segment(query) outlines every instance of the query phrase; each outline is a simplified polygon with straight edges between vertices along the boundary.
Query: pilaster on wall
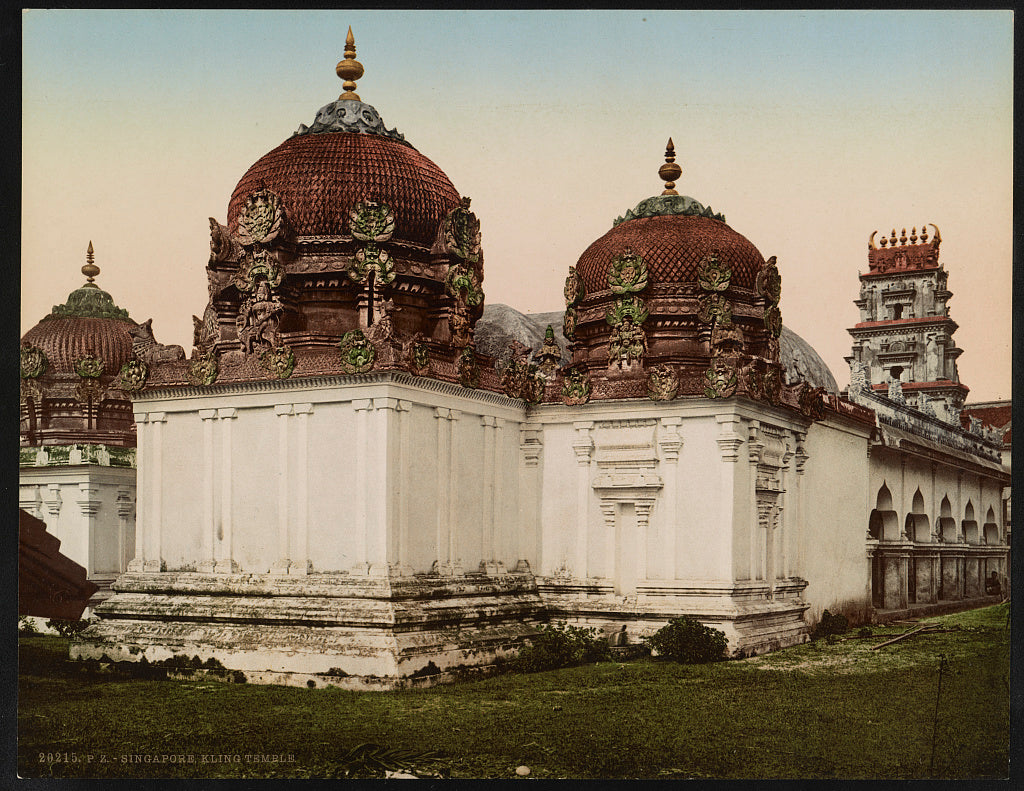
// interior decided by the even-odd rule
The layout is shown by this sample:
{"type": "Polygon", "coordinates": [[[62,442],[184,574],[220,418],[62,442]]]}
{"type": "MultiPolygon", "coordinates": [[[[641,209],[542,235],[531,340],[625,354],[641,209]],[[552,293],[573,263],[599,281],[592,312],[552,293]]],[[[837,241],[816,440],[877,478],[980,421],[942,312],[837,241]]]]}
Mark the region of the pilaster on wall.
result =
{"type": "Polygon", "coordinates": [[[134,548],[132,538],[135,533],[135,503],[132,496],[133,488],[126,486],[120,486],[117,491],[116,506],[118,517],[118,568],[122,571],[126,569],[129,562],[134,548]]]}
{"type": "Polygon", "coordinates": [[[683,419],[678,416],[661,417],[658,438],[658,446],[665,469],[663,474],[664,488],[662,494],[664,506],[660,520],[661,530],[658,543],[662,549],[657,571],[664,579],[673,580],[677,576],[676,563],[677,535],[679,531],[678,498],[678,465],[683,439],[678,431],[683,419]]]}
{"type": "MultiPolygon", "coordinates": [[[[152,547],[151,500],[154,495],[148,488],[147,483],[153,479],[150,468],[150,455],[148,445],[148,432],[145,428],[150,416],[146,413],[135,413],[134,420],[136,428],[137,498],[137,528],[135,557],[128,564],[128,572],[142,572],[147,570],[147,560],[150,560],[153,551],[152,547]]],[[[154,565],[150,561],[149,568],[154,565]]]]}
{"type": "Polygon", "coordinates": [[[739,449],[743,442],[743,436],[739,433],[742,420],[740,416],[735,414],[719,414],[714,416],[719,426],[719,433],[716,439],[723,461],[735,463],[739,458],[739,449]]]}
{"type": "Polygon", "coordinates": [[[217,409],[199,409],[198,415],[202,423],[203,447],[203,528],[201,532],[201,556],[197,563],[197,570],[201,573],[213,573],[216,565],[215,550],[218,539],[218,528],[215,513],[215,484],[214,425],[217,415],[217,409]]]}
{"type": "Polygon", "coordinates": [[[96,572],[94,561],[97,551],[95,544],[98,538],[97,533],[96,517],[100,511],[101,501],[99,495],[99,487],[96,483],[84,482],[78,485],[79,495],[76,502],[79,507],[83,522],[88,556],[86,566],[88,575],[92,576],[96,572]]]}
{"type": "Polygon", "coordinates": [[[543,434],[541,429],[534,425],[524,424],[520,430],[519,487],[518,495],[519,519],[521,529],[513,531],[516,542],[517,567],[522,567],[528,557],[532,558],[537,569],[544,568],[542,553],[542,542],[539,537],[540,521],[543,444],[542,440],[543,434]]]}
{"type": "Polygon", "coordinates": [[[214,572],[220,574],[227,574],[239,571],[239,567],[233,556],[233,462],[232,422],[237,418],[238,410],[234,408],[222,408],[217,411],[221,432],[221,448],[222,452],[220,468],[221,478],[221,523],[218,537],[220,539],[216,548],[214,572]]]}
{"type": "Polygon", "coordinates": [[[295,506],[295,519],[290,540],[290,561],[288,573],[293,576],[305,576],[312,568],[309,547],[309,521],[308,517],[309,501],[308,483],[309,477],[308,454],[308,424],[310,416],[313,412],[312,403],[297,403],[292,405],[294,418],[297,423],[297,455],[293,490],[294,494],[293,498],[295,506]]]}
{"type": "Polygon", "coordinates": [[[24,510],[36,518],[44,519],[43,512],[43,500],[41,492],[42,488],[39,484],[30,486],[20,487],[19,492],[19,509],[24,510]]]}
{"type": "Polygon", "coordinates": [[[588,518],[590,491],[590,469],[594,443],[592,436],[595,421],[579,421],[572,423],[575,434],[572,446],[576,457],[577,467],[576,494],[576,520],[575,531],[576,539],[572,561],[572,573],[578,578],[583,579],[588,576],[588,518]]]}
{"type": "Polygon", "coordinates": [[[453,467],[454,455],[453,450],[454,424],[461,416],[461,410],[435,407],[434,416],[437,422],[438,473],[437,477],[436,552],[435,571],[444,576],[460,575],[465,572],[457,555],[457,540],[454,520],[456,511],[456,479],[453,467]]]}
{"type": "Polygon", "coordinates": [[[274,406],[274,412],[278,419],[278,509],[278,557],[271,566],[270,573],[286,575],[290,566],[289,547],[290,522],[289,517],[289,428],[288,419],[293,413],[293,406],[289,404],[279,404],[274,406]]]}

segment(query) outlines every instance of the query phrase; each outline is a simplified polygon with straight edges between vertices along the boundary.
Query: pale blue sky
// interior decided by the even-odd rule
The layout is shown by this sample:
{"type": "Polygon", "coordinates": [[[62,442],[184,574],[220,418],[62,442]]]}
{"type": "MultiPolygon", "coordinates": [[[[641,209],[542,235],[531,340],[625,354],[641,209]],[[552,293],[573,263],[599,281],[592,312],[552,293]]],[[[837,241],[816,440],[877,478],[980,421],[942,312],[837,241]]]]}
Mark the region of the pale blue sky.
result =
{"type": "Polygon", "coordinates": [[[784,279],[783,320],[817,348],[843,385],[858,283],[870,231],[935,222],[940,228],[961,347],[960,374],[976,398],[1009,396],[1013,24],[1010,12],[362,11],[45,11],[23,14],[23,332],[80,283],[85,246],[93,239],[103,284],[139,321],[152,316],[158,340],[189,345],[192,313],[202,313],[206,298],[207,216],[224,221],[229,193],[246,169],[341,92],[334,70],[350,23],[365,72],[357,91],[473,199],[483,230],[487,299],[530,311],[559,310],[566,268],[627,209],[662,188],[656,174],[667,138],[672,135],[683,170],[678,189],[710,205],[768,255],[777,255],[784,279]]]}

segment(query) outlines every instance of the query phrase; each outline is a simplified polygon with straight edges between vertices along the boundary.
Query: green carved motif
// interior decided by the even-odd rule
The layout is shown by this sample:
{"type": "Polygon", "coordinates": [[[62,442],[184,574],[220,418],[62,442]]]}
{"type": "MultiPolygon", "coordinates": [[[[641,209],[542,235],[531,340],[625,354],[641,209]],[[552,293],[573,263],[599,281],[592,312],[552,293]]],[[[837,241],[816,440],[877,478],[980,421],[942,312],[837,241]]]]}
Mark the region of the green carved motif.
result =
{"type": "Polygon", "coordinates": [[[381,242],[388,241],[392,236],[395,230],[395,214],[387,204],[374,202],[359,202],[354,205],[350,213],[350,228],[353,238],[366,242],[381,242]]]}
{"type": "Polygon", "coordinates": [[[190,363],[187,373],[187,377],[190,383],[195,386],[209,386],[215,382],[219,372],[218,362],[214,352],[211,350],[206,353],[198,356],[190,363]]]}
{"type": "Polygon", "coordinates": [[[290,347],[284,345],[265,350],[260,357],[260,365],[279,379],[287,379],[292,373],[296,362],[294,354],[290,347]]]}
{"type": "Polygon", "coordinates": [[[469,210],[470,198],[462,197],[460,206],[452,210],[445,219],[443,227],[443,233],[446,250],[451,254],[469,263],[475,263],[479,261],[480,255],[480,243],[481,237],[480,224],[474,213],[469,210]]]}
{"type": "Polygon", "coordinates": [[[697,316],[702,323],[730,324],[732,319],[731,306],[728,300],[722,295],[718,293],[711,293],[701,298],[698,305],[697,316]]]}
{"type": "Polygon", "coordinates": [[[350,374],[367,372],[372,369],[375,359],[376,353],[374,348],[369,342],[361,330],[356,329],[345,333],[339,345],[341,356],[341,366],[343,371],[350,374]]]}
{"type": "Polygon", "coordinates": [[[145,363],[139,360],[129,360],[121,369],[119,376],[119,387],[126,392],[131,393],[139,392],[144,388],[148,377],[148,368],[145,363]]]}
{"type": "Polygon", "coordinates": [[[609,364],[628,365],[641,360],[645,354],[647,349],[646,337],[642,327],[634,323],[631,314],[625,314],[621,322],[614,327],[609,342],[609,364]]]}
{"type": "Polygon", "coordinates": [[[649,398],[656,401],[672,400],[677,396],[679,384],[679,376],[677,371],[667,364],[660,364],[652,368],[648,375],[647,390],[649,398]]]}
{"type": "Polygon", "coordinates": [[[713,292],[721,292],[729,288],[731,277],[731,268],[722,263],[718,254],[712,253],[704,258],[698,266],[697,277],[699,286],[706,291],[713,292]]]}
{"type": "Polygon", "coordinates": [[[765,262],[765,266],[758,272],[755,282],[756,292],[764,298],[768,305],[778,305],[781,298],[781,277],[776,264],[776,257],[772,256],[765,262]]]}
{"type": "Polygon", "coordinates": [[[480,381],[480,369],[477,362],[474,347],[471,345],[463,349],[459,357],[458,366],[459,381],[462,386],[469,389],[475,389],[479,387],[480,381]]]}
{"type": "Polygon", "coordinates": [[[706,207],[698,201],[688,196],[682,195],[662,195],[649,198],[642,201],[633,209],[628,211],[613,222],[613,227],[632,219],[660,216],[675,216],[680,215],[701,216],[725,222],[725,216],[719,213],[715,213],[710,207],[706,207]]]}
{"type": "Polygon", "coordinates": [[[535,404],[540,402],[543,398],[545,387],[545,381],[538,373],[537,366],[531,365],[529,369],[520,394],[520,397],[529,404],[535,404]]]}
{"type": "Polygon", "coordinates": [[[704,395],[709,398],[725,398],[734,394],[738,385],[738,378],[736,370],[726,363],[720,360],[713,360],[711,366],[706,370],[704,378],[704,395]]]}
{"type": "Polygon", "coordinates": [[[75,365],[75,371],[80,377],[87,378],[97,378],[101,376],[103,372],[103,361],[94,356],[87,356],[78,360],[75,365]]]}
{"type": "Polygon", "coordinates": [[[395,271],[393,262],[389,253],[373,242],[369,242],[364,247],[357,249],[348,271],[349,278],[356,282],[366,282],[370,270],[375,270],[377,282],[383,285],[388,285],[395,280],[395,271]]]}
{"type": "Polygon", "coordinates": [[[564,380],[561,393],[563,402],[567,405],[582,405],[589,401],[591,393],[591,381],[589,376],[582,368],[570,367],[564,371],[564,380]]]}
{"type": "Polygon", "coordinates": [[[765,330],[774,338],[780,338],[782,327],[782,322],[781,311],[777,305],[767,305],[764,311],[764,322],[765,330]]]}
{"type": "Polygon", "coordinates": [[[420,342],[416,342],[412,344],[411,357],[411,367],[414,374],[421,375],[425,374],[429,369],[430,361],[429,350],[426,344],[420,342]]]}
{"type": "Polygon", "coordinates": [[[127,311],[115,305],[110,295],[93,284],[87,284],[69,294],[66,304],[54,306],[50,314],[42,320],[58,318],[101,318],[131,321],[127,311]]]}
{"type": "Polygon", "coordinates": [[[22,379],[30,379],[37,378],[43,374],[47,368],[48,362],[46,355],[42,350],[36,347],[28,345],[23,345],[20,350],[20,375],[22,379]]]}
{"type": "Polygon", "coordinates": [[[475,270],[471,267],[457,264],[452,264],[449,268],[445,278],[446,288],[449,294],[456,299],[462,299],[461,295],[464,290],[466,294],[464,300],[465,304],[471,307],[479,305],[484,300],[484,294],[480,286],[480,280],[475,270]]]}
{"type": "Polygon", "coordinates": [[[261,247],[257,247],[246,251],[239,271],[236,275],[234,281],[237,288],[244,293],[253,291],[258,279],[265,279],[270,288],[277,288],[282,281],[284,273],[282,268],[278,266],[276,254],[261,247]]]}
{"type": "Polygon", "coordinates": [[[618,297],[606,313],[606,322],[613,327],[621,325],[628,316],[634,325],[640,325],[648,318],[649,313],[643,300],[636,296],[618,297]]]}
{"type": "Polygon", "coordinates": [[[575,307],[570,306],[566,310],[563,317],[563,333],[566,338],[571,343],[575,338],[578,320],[578,314],[575,307]]]}
{"type": "Polygon", "coordinates": [[[62,466],[73,464],[94,465],[127,468],[135,468],[137,457],[136,448],[110,447],[103,444],[51,445],[19,448],[19,467],[62,466]]]}
{"type": "Polygon", "coordinates": [[[568,274],[565,281],[564,292],[567,307],[572,307],[576,306],[583,296],[584,290],[582,281],[574,266],[570,266],[568,274]]]}
{"type": "Polygon", "coordinates": [[[630,251],[614,256],[609,268],[608,281],[611,291],[616,294],[635,293],[643,290],[648,284],[648,275],[646,263],[642,257],[630,251]]]}
{"type": "Polygon", "coordinates": [[[251,194],[242,208],[239,217],[240,239],[244,245],[255,243],[265,243],[273,240],[280,232],[284,219],[284,215],[279,197],[271,191],[263,190],[251,194]]]}

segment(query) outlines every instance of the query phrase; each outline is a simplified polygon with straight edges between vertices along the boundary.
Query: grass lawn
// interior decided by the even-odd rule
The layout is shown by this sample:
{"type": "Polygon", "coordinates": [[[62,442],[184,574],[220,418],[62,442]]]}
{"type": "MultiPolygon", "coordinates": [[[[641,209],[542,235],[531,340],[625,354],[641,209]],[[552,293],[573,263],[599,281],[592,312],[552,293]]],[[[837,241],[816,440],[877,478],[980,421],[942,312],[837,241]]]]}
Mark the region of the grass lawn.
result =
{"type": "Polygon", "coordinates": [[[600,664],[526,675],[506,675],[424,690],[378,693],[231,684],[209,681],[132,680],[85,673],[66,661],[68,642],[58,637],[21,637],[19,651],[19,774],[23,777],[213,778],[382,776],[380,767],[407,765],[453,778],[514,778],[517,766],[529,766],[531,778],[995,778],[1009,775],[1009,604],[920,621],[943,625],[952,631],[922,634],[875,651],[870,648],[912,626],[875,627],[871,638],[857,638],[855,629],[835,643],[821,641],[750,659],[690,667],[652,660],[600,664]],[[228,762],[204,762],[205,756],[229,756],[228,762]],[[277,762],[254,762],[250,756],[279,757],[277,762]],[[945,658],[937,704],[940,657],[945,658]]]}

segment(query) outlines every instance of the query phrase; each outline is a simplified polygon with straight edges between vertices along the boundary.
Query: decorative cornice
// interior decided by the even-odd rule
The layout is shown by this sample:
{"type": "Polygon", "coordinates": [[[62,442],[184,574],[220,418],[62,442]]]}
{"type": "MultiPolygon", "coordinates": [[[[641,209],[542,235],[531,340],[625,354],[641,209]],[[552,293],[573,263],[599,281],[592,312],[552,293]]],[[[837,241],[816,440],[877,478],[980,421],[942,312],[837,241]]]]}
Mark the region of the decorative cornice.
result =
{"type": "Polygon", "coordinates": [[[85,465],[127,468],[135,468],[137,463],[136,448],[111,447],[101,444],[78,443],[69,445],[50,445],[19,448],[19,467],[25,468],[38,467],[56,467],[85,465]]]}
{"type": "Polygon", "coordinates": [[[676,216],[680,215],[701,216],[716,220],[725,223],[725,216],[712,210],[693,198],[685,195],[659,195],[642,200],[635,207],[613,221],[613,227],[630,220],[658,216],[676,216]]]}

